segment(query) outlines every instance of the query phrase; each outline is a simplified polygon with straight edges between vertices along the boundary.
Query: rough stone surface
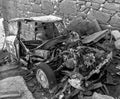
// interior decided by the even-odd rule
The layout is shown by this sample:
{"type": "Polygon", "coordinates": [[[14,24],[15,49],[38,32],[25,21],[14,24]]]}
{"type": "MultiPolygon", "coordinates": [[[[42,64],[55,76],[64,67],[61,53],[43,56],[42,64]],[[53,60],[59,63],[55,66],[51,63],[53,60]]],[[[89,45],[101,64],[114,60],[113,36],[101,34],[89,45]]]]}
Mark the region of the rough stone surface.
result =
{"type": "Polygon", "coordinates": [[[107,95],[103,95],[95,92],[92,97],[92,99],[115,99],[112,97],[107,95]]]}
{"type": "Polygon", "coordinates": [[[29,4],[29,0],[18,0],[18,3],[29,4]]]}
{"type": "Polygon", "coordinates": [[[80,4],[76,4],[77,13],[78,12],[79,12],[81,8],[81,5],[80,4]]]}
{"type": "Polygon", "coordinates": [[[77,15],[77,17],[82,17],[84,19],[88,16],[83,12],[78,12],[77,15]]]}
{"type": "Polygon", "coordinates": [[[116,0],[106,0],[110,3],[111,3],[115,1],[116,0]]]}
{"type": "Polygon", "coordinates": [[[105,13],[100,11],[97,11],[93,10],[93,13],[96,19],[101,23],[107,23],[108,22],[110,18],[110,14],[105,13]]]}
{"type": "Polygon", "coordinates": [[[34,3],[40,5],[41,4],[41,0],[33,0],[36,2],[34,3]]]}
{"type": "Polygon", "coordinates": [[[25,5],[20,3],[17,3],[16,7],[17,5],[17,9],[22,10],[24,10],[25,5]]]}
{"type": "Polygon", "coordinates": [[[87,13],[89,12],[90,8],[88,8],[84,10],[84,13],[88,14],[87,13]]]}
{"type": "Polygon", "coordinates": [[[22,94],[22,96],[18,98],[14,98],[17,99],[34,99],[34,96],[33,98],[32,94],[28,89],[23,78],[21,76],[17,76],[15,77],[11,77],[4,79],[0,81],[0,92],[8,92],[13,91],[18,92],[22,94]]]}
{"type": "Polygon", "coordinates": [[[85,4],[85,1],[77,1],[76,3],[81,5],[85,4]]]}
{"type": "Polygon", "coordinates": [[[87,14],[87,18],[90,20],[94,20],[95,18],[93,11],[94,10],[90,10],[87,14]]]}
{"type": "Polygon", "coordinates": [[[91,6],[91,2],[86,2],[86,7],[90,7],[91,6]]]}
{"type": "Polygon", "coordinates": [[[24,12],[21,10],[17,9],[17,17],[24,17],[24,12]]]}
{"type": "Polygon", "coordinates": [[[113,35],[115,39],[116,40],[120,39],[120,32],[117,30],[112,30],[111,33],[111,35],[113,35]]]}
{"type": "Polygon", "coordinates": [[[30,3],[34,3],[36,1],[34,0],[29,0],[30,3]]]}
{"type": "Polygon", "coordinates": [[[39,13],[41,13],[41,7],[39,5],[35,4],[33,4],[32,7],[32,12],[39,13]]]}
{"type": "Polygon", "coordinates": [[[115,27],[119,27],[120,29],[120,16],[119,18],[118,14],[116,14],[111,18],[110,23],[111,25],[115,27]]]}
{"type": "Polygon", "coordinates": [[[80,34],[78,35],[83,35],[87,33],[91,34],[97,31],[95,24],[91,21],[85,20],[81,20],[81,18],[77,18],[75,19],[69,24],[72,24],[68,26],[69,31],[70,30],[76,31],[76,32],[80,34]]]}
{"type": "Polygon", "coordinates": [[[96,10],[98,10],[100,8],[100,4],[96,3],[92,3],[92,8],[96,10]]]}
{"type": "Polygon", "coordinates": [[[28,12],[26,11],[32,11],[32,6],[30,5],[18,4],[17,3],[17,7],[20,11],[21,10],[28,12]]]}
{"type": "Polygon", "coordinates": [[[109,10],[120,11],[120,4],[111,3],[107,3],[107,1],[104,5],[104,9],[105,8],[109,10]]]}
{"type": "Polygon", "coordinates": [[[120,12],[118,13],[117,13],[120,18],[120,12]]]}
{"type": "Polygon", "coordinates": [[[60,4],[60,13],[62,13],[66,16],[67,15],[76,15],[77,14],[76,9],[77,9],[75,3],[71,1],[65,0],[60,4]]]}
{"type": "Polygon", "coordinates": [[[14,7],[15,6],[11,6],[14,5],[14,1],[9,1],[9,4],[7,6],[8,9],[10,9],[14,7]]]}
{"type": "Polygon", "coordinates": [[[101,24],[107,24],[112,23],[113,26],[113,23],[114,23],[114,27],[117,26],[118,29],[119,20],[118,22],[117,19],[119,19],[120,14],[120,0],[9,0],[9,3],[8,3],[6,8],[8,9],[8,18],[20,17],[24,17],[39,16],[49,14],[57,15],[63,17],[64,21],[68,23],[74,18],[77,16],[78,17],[82,17],[84,19],[86,18],[92,20],[96,18],[99,22],[101,24]],[[110,20],[110,16],[113,16],[113,17],[111,18],[112,22],[110,20]],[[117,17],[114,16],[112,15],[116,15],[117,13],[117,17]],[[113,22],[113,21],[114,18],[115,22],[113,22]],[[90,10],[94,10],[93,12],[90,10]],[[87,14],[87,18],[86,16],[87,14]]]}
{"type": "Polygon", "coordinates": [[[3,18],[1,18],[0,21],[0,34],[1,32],[0,37],[0,41],[1,39],[0,46],[0,51],[3,47],[3,45],[5,38],[5,33],[3,25],[3,18]]]}
{"type": "Polygon", "coordinates": [[[80,11],[84,11],[86,8],[86,6],[84,5],[82,5],[80,11]]]}
{"type": "Polygon", "coordinates": [[[120,3],[120,0],[115,0],[116,3],[120,3]]]}
{"type": "Polygon", "coordinates": [[[51,2],[47,0],[42,0],[41,2],[42,8],[42,12],[45,14],[50,14],[54,12],[54,8],[52,2],[51,2]]]}
{"type": "Polygon", "coordinates": [[[115,14],[116,12],[117,11],[111,10],[110,10],[103,8],[102,11],[109,14],[115,14]]]}
{"type": "Polygon", "coordinates": [[[120,31],[120,28],[109,25],[101,24],[100,25],[103,30],[107,29],[118,30],[120,31]]]}
{"type": "Polygon", "coordinates": [[[92,2],[100,3],[101,4],[105,2],[105,0],[92,0],[92,2]]]}

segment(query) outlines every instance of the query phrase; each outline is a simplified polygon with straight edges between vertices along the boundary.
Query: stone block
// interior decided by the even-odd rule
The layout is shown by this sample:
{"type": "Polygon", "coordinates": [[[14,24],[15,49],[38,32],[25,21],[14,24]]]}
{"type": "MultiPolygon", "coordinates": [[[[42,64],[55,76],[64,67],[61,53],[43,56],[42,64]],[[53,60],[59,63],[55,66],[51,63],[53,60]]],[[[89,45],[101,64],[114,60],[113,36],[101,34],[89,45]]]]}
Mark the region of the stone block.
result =
{"type": "Polygon", "coordinates": [[[90,7],[91,6],[91,2],[86,2],[86,7],[90,7]]]}
{"type": "Polygon", "coordinates": [[[24,80],[23,77],[19,76],[15,76],[17,77],[11,77],[4,79],[0,81],[0,92],[2,93],[9,92],[7,93],[12,92],[19,92],[21,95],[21,97],[15,98],[11,98],[13,97],[9,98],[5,98],[8,99],[34,99],[33,95],[32,94],[28,89],[24,80]]]}
{"type": "Polygon", "coordinates": [[[34,0],[34,3],[40,5],[41,4],[41,0],[34,0]]]}
{"type": "MultiPolygon", "coordinates": [[[[27,15],[30,17],[38,16],[42,16],[42,13],[37,13],[31,12],[27,15]]],[[[33,29],[33,28],[32,27],[32,29],[33,29]]],[[[31,30],[31,32],[32,32],[32,31],[31,30]]]]}
{"type": "MultiPolygon", "coordinates": [[[[68,22],[70,22],[78,17],[76,16],[68,16],[68,19],[66,19],[70,21],[68,22]]],[[[62,27],[61,26],[61,28],[62,28],[62,27]]]]}
{"type": "Polygon", "coordinates": [[[85,1],[77,1],[76,3],[81,5],[85,4],[85,1]]]}
{"type": "Polygon", "coordinates": [[[87,2],[91,2],[91,0],[84,0],[87,2]]]}
{"type": "Polygon", "coordinates": [[[87,15],[88,19],[92,20],[95,19],[96,19],[101,23],[107,23],[108,22],[110,18],[110,14],[105,13],[100,11],[92,10],[90,12],[89,11],[87,15]]]}
{"type": "Polygon", "coordinates": [[[96,10],[98,10],[100,8],[100,4],[96,3],[93,3],[92,1],[92,8],[96,10]]]}
{"type": "Polygon", "coordinates": [[[120,28],[111,26],[111,25],[100,24],[100,25],[102,29],[102,30],[109,29],[116,30],[120,30],[120,28]]]}
{"type": "Polygon", "coordinates": [[[26,13],[28,17],[33,17],[33,12],[31,12],[27,11],[26,13]]]}
{"type": "Polygon", "coordinates": [[[88,20],[82,20],[81,18],[77,18],[73,20],[68,27],[69,30],[72,30],[76,32],[81,36],[81,35],[85,35],[86,33],[91,34],[95,32],[96,32],[96,27],[94,23],[92,21],[88,20]]]}
{"type": "Polygon", "coordinates": [[[103,95],[95,92],[96,93],[93,93],[92,99],[115,99],[112,97],[107,95],[103,95]]]}
{"type": "Polygon", "coordinates": [[[11,17],[15,17],[16,13],[16,9],[15,2],[11,0],[7,2],[9,3],[6,4],[7,7],[6,8],[8,13],[8,17],[13,18],[11,17]]]}
{"type": "Polygon", "coordinates": [[[24,10],[24,4],[18,3],[17,3],[16,7],[18,8],[16,9],[23,10],[24,10]]]}
{"type": "Polygon", "coordinates": [[[34,0],[29,0],[30,3],[34,3],[36,1],[34,0]]]}
{"type": "Polygon", "coordinates": [[[40,13],[33,13],[34,16],[42,16],[46,14],[40,13]]]}
{"type": "Polygon", "coordinates": [[[77,17],[82,17],[84,19],[88,16],[83,12],[78,12],[77,15],[77,17]]]}
{"type": "Polygon", "coordinates": [[[2,0],[0,0],[0,6],[2,6],[2,0]]]}
{"type": "Polygon", "coordinates": [[[93,10],[90,10],[87,14],[87,18],[90,20],[92,20],[96,19],[93,13],[93,10]]]}
{"type": "Polygon", "coordinates": [[[26,11],[32,11],[32,6],[27,4],[27,5],[19,3],[17,5],[17,9],[24,11],[28,12],[26,11]]]}
{"type": "Polygon", "coordinates": [[[92,0],[92,2],[93,2],[101,4],[105,2],[105,0],[92,0]]]}
{"type": "Polygon", "coordinates": [[[108,3],[106,2],[103,7],[109,10],[120,11],[120,4],[112,3],[108,3]]]}
{"type": "Polygon", "coordinates": [[[119,18],[118,14],[116,14],[111,18],[110,23],[112,26],[120,28],[120,16],[119,18]]]}
{"type": "Polygon", "coordinates": [[[54,12],[54,7],[51,1],[47,0],[42,0],[41,2],[42,12],[45,14],[50,14],[54,12]]]}
{"type": "Polygon", "coordinates": [[[116,3],[120,3],[120,0],[115,0],[116,3]]]}
{"type": "Polygon", "coordinates": [[[111,3],[115,1],[116,0],[106,0],[110,3],[111,3]]]}
{"type": "Polygon", "coordinates": [[[15,1],[9,0],[7,6],[8,10],[9,9],[13,8],[15,3],[13,2],[15,1]]]}
{"type": "Polygon", "coordinates": [[[113,30],[112,29],[111,34],[115,39],[116,40],[120,39],[120,32],[117,30],[113,30]]]}
{"type": "Polygon", "coordinates": [[[110,10],[103,8],[102,11],[109,14],[115,14],[116,12],[117,11],[111,10],[110,10]]]}
{"type": "Polygon", "coordinates": [[[30,4],[30,1],[28,0],[17,0],[18,3],[26,4],[30,4]]]}
{"type": "Polygon", "coordinates": [[[86,8],[85,4],[84,6],[83,4],[80,9],[81,12],[85,10],[86,8]]]}
{"type": "Polygon", "coordinates": [[[24,7],[23,11],[27,12],[30,11],[31,13],[32,9],[32,6],[30,5],[24,5],[24,7]]]}
{"type": "Polygon", "coordinates": [[[8,9],[9,18],[12,19],[10,18],[15,18],[17,14],[16,10],[14,9],[8,9]]]}
{"type": "Polygon", "coordinates": [[[17,9],[17,17],[23,17],[23,13],[25,13],[21,10],[17,9]]]}
{"type": "Polygon", "coordinates": [[[60,13],[63,13],[65,15],[76,15],[77,13],[77,8],[75,3],[71,1],[65,0],[61,3],[60,4],[60,13]]]}
{"type": "Polygon", "coordinates": [[[76,4],[76,8],[79,13],[81,6],[80,4],[76,4]]]}
{"type": "Polygon", "coordinates": [[[90,8],[86,8],[84,11],[85,15],[86,14],[89,12],[90,8]]]}
{"type": "Polygon", "coordinates": [[[108,22],[110,18],[110,14],[105,13],[100,11],[93,10],[93,14],[97,20],[101,23],[107,23],[108,22]]]}
{"type": "Polygon", "coordinates": [[[120,18],[120,12],[117,13],[120,18]]]}
{"type": "Polygon", "coordinates": [[[4,55],[6,54],[2,52],[2,50],[4,43],[5,37],[5,33],[3,23],[3,18],[0,18],[0,41],[1,39],[0,46],[0,54],[1,56],[0,55],[0,60],[5,59],[3,58],[1,59],[1,57],[6,56],[4,55]]]}
{"type": "Polygon", "coordinates": [[[41,13],[41,6],[40,6],[37,4],[33,4],[32,7],[32,12],[37,13],[41,13]]]}

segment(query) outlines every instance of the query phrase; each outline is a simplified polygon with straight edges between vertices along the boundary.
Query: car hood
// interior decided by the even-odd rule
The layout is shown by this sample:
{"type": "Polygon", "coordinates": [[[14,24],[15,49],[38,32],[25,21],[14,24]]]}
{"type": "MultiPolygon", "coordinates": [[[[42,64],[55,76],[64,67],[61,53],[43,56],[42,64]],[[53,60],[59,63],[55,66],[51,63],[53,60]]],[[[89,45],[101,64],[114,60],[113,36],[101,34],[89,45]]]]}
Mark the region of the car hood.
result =
{"type": "Polygon", "coordinates": [[[66,35],[63,35],[59,36],[55,38],[45,41],[45,42],[34,49],[33,50],[39,49],[48,50],[54,48],[55,46],[56,45],[63,42],[68,40],[69,37],[66,35]]]}

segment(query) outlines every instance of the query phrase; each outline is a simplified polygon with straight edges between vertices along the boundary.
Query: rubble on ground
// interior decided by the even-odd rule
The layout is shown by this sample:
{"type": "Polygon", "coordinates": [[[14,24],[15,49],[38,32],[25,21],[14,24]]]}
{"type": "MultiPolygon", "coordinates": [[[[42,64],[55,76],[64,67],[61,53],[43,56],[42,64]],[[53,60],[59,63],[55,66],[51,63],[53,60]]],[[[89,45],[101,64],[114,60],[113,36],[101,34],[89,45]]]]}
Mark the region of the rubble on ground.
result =
{"type": "Polygon", "coordinates": [[[106,95],[102,95],[95,92],[92,97],[92,99],[115,99],[113,97],[106,95]]]}
{"type": "Polygon", "coordinates": [[[6,98],[5,99],[7,98],[12,99],[35,99],[32,94],[28,89],[23,78],[24,77],[18,76],[14,76],[16,77],[9,77],[0,81],[0,99],[6,98]]]}

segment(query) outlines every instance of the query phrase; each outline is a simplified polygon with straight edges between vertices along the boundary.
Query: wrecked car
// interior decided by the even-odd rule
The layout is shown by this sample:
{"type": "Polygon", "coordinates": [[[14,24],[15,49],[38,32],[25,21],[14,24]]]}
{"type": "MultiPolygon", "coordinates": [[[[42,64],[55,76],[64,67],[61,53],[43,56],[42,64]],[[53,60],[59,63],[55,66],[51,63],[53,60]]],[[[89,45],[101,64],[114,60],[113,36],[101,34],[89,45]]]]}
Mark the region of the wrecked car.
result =
{"type": "MultiPolygon", "coordinates": [[[[51,89],[49,90],[53,95],[52,99],[64,99],[68,99],[72,98],[77,95],[78,99],[79,99],[79,96],[86,95],[90,95],[95,91],[99,91],[105,94],[109,94],[104,82],[108,81],[107,80],[105,76],[107,75],[106,70],[113,57],[113,50],[104,48],[108,46],[100,46],[106,43],[103,42],[106,42],[110,40],[109,38],[105,39],[109,36],[109,31],[107,30],[100,31],[84,37],[84,38],[79,37],[78,33],[72,31],[66,27],[65,27],[63,23],[60,24],[64,27],[62,32],[58,32],[56,25],[52,25],[56,22],[62,22],[62,19],[58,17],[52,16],[51,15],[46,17],[44,16],[38,17],[24,18],[20,18],[11,20],[10,22],[17,22],[18,29],[16,29],[16,34],[12,40],[14,41],[14,45],[11,45],[8,49],[13,55],[15,59],[19,62],[20,66],[24,66],[29,70],[35,75],[37,80],[41,85],[44,89],[51,89]],[[39,28],[35,28],[34,35],[32,36],[32,40],[27,40],[25,39],[23,34],[22,36],[23,31],[21,31],[21,23],[23,22],[27,23],[36,22],[38,22],[33,25],[37,24],[37,27],[41,27],[39,28]],[[55,29],[52,28],[54,27],[55,29]]],[[[9,38],[13,36],[12,34],[11,36],[6,38],[6,45],[9,44],[9,38]]],[[[29,37],[30,33],[27,33],[28,38],[29,37]]]]}
{"type": "MultiPolygon", "coordinates": [[[[59,51],[56,47],[61,48],[66,45],[62,44],[62,43],[67,40],[68,36],[66,33],[68,33],[67,30],[62,31],[64,32],[59,32],[57,25],[61,25],[61,27],[65,28],[62,18],[56,16],[50,15],[46,16],[45,16],[26,18],[19,18],[11,19],[9,22],[9,28],[10,32],[9,36],[7,36],[5,41],[6,47],[8,51],[10,54],[12,62],[16,61],[21,67],[25,67],[33,73],[33,75],[37,75],[36,76],[37,81],[41,84],[43,88],[49,89],[56,85],[56,77],[53,70],[54,70],[54,66],[50,66],[48,65],[52,62],[51,61],[55,60],[55,56],[59,51]],[[30,33],[30,31],[22,31],[22,28],[26,27],[22,24],[32,24],[32,27],[34,24],[34,29],[33,33],[30,33]]],[[[58,61],[58,58],[57,59],[58,61]]],[[[55,67],[56,69],[56,66],[55,67]]]]}

